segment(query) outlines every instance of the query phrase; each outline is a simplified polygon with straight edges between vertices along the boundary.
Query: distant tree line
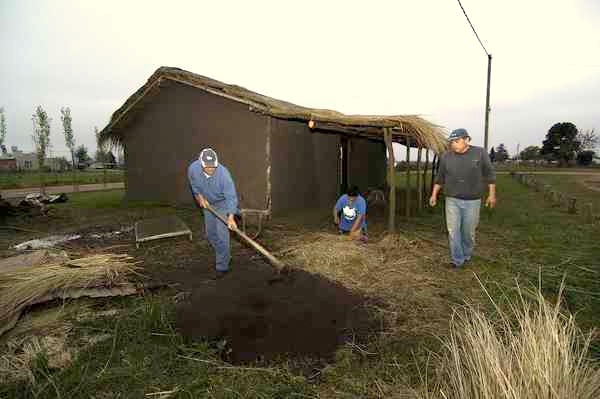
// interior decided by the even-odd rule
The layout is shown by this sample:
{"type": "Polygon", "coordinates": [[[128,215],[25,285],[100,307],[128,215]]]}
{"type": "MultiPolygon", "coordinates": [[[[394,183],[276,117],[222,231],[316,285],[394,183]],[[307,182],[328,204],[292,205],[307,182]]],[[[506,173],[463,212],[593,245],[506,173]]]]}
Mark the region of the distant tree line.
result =
{"type": "MultiPolygon", "coordinates": [[[[72,126],[72,119],[70,107],[62,107],[60,110],[65,143],[71,154],[71,159],[70,163],[64,156],[55,160],[57,167],[62,170],[72,168],[84,168],[90,166],[94,160],[89,156],[87,148],[83,145],[76,146],[76,143],[72,126]]],[[[35,150],[39,164],[39,168],[43,170],[49,168],[46,164],[48,152],[51,147],[50,137],[52,120],[45,111],[42,106],[38,106],[32,116],[33,128],[32,138],[35,146],[35,150]]],[[[116,158],[112,151],[99,141],[99,135],[98,128],[95,126],[94,131],[97,142],[98,149],[96,153],[95,161],[99,163],[111,165],[112,168],[116,163],[116,158]]],[[[0,107],[0,147],[5,154],[6,150],[5,143],[7,132],[7,128],[6,117],[4,113],[4,108],[0,107]]]]}
{"type": "MultiPolygon", "coordinates": [[[[583,166],[587,166],[593,163],[594,159],[598,158],[595,150],[600,143],[600,138],[593,129],[581,131],[571,122],[560,122],[553,125],[546,134],[541,146],[529,146],[522,150],[518,155],[518,159],[525,161],[538,162],[557,163],[561,166],[565,166],[576,164],[583,166]]],[[[490,150],[490,159],[494,162],[504,162],[510,158],[507,150],[504,144],[500,144],[499,146],[490,150]]]]}

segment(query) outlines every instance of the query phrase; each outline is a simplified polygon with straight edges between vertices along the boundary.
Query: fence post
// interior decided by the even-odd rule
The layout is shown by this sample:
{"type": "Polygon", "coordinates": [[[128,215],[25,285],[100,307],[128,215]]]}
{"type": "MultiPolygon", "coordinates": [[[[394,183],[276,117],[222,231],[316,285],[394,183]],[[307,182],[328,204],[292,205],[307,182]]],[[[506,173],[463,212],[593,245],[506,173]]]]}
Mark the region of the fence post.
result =
{"type": "Polygon", "coordinates": [[[103,163],[103,178],[104,188],[108,187],[107,186],[107,178],[106,163],[103,163]]]}
{"type": "Polygon", "coordinates": [[[586,203],[583,207],[583,215],[587,223],[588,222],[592,222],[594,218],[593,211],[593,207],[592,203],[586,203]]]}
{"type": "Polygon", "coordinates": [[[576,198],[572,197],[571,196],[568,200],[567,205],[568,203],[568,213],[575,214],[577,210],[576,207],[576,198]]]}

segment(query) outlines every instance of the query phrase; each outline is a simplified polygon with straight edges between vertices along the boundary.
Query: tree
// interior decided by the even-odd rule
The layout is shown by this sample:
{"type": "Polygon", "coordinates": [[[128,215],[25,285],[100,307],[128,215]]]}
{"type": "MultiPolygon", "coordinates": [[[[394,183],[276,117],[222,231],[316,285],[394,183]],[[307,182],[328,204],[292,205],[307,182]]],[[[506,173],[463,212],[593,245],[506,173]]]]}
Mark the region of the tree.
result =
{"type": "Polygon", "coordinates": [[[41,106],[38,106],[35,113],[32,116],[34,133],[32,135],[36,150],[40,170],[44,169],[44,164],[47,152],[50,145],[50,126],[51,120],[41,106]]]}
{"type": "Polygon", "coordinates": [[[594,151],[592,150],[583,150],[585,151],[580,151],[577,155],[577,163],[582,166],[587,166],[591,165],[596,155],[594,151]]]}
{"type": "Polygon", "coordinates": [[[88,150],[84,145],[80,145],[75,151],[75,156],[77,160],[78,165],[84,166],[88,164],[90,159],[88,154],[88,150]]]}
{"type": "Polygon", "coordinates": [[[578,134],[577,138],[580,143],[582,150],[592,150],[596,148],[600,143],[600,137],[595,133],[594,129],[590,129],[592,130],[580,131],[578,134]]]}
{"type": "Polygon", "coordinates": [[[565,164],[574,159],[581,146],[581,144],[578,138],[578,131],[575,125],[570,122],[561,122],[553,125],[549,130],[544,141],[540,153],[546,156],[546,159],[553,159],[558,160],[561,164],[565,164]]]}
{"type": "Polygon", "coordinates": [[[506,161],[509,157],[508,151],[507,150],[504,144],[501,143],[496,149],[495,152],[495,160],[498,162],[502,162],[506,161]]]}
{"type": "Polygon", "coordinates": [[[490,150],[489,157],[491,161],[491,162],[495,162],[496,160],[496,156],[494,148],[492,147],[490,150]]]}
{"type": "Polygon", "coordinates": [[[5,139],[7,130],[5,114],[4,113],[4,108],[0,107],[0,146],[1,148],[4,144],[5,139]]]}
{"type": "Polygon", "coordinates": [[[74,155],[75,145],[74,136],[72,128],[72,119],[69,106],[65,108],[61,108],[61,118],[66,145],[69,149],[71,153],[72,163],[73,168],[75,168],[75,153],[74,155]]]}
{"type": "Polygon", "coordinates": [[[69,169],[70,163],[65,157],[59,157],[61,158],[57,158],[55,162],[55,166],[58,170],[63,171],[65,171],[69,169]]]}
{"type": "Polygon", "coordinates": [[[528,146],[522,151],[521,152],[519,156],[521,160],[536,160],[540,159],[540,147],[536,146],[528,146]]]}
{"type": "Polygon", "coordinates": [[[97,148],[95,160],[98,162],[104,163],[108,161],[106,159],[107,153],[105,146],[106,147],[105,143],[101,140],[100,133],[97,127],[94,127],[94,132],[96,139],[97,148]]]}

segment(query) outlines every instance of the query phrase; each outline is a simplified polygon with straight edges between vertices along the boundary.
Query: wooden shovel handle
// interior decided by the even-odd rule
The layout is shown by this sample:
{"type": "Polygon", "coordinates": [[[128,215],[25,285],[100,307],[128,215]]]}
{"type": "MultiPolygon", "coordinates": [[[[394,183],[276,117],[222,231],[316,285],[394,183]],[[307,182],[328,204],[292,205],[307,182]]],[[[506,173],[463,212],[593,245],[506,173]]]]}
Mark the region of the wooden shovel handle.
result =
{"type": "MultiPolygon", "coordinates": [[[[238,228],[231,229],[240,236],[244,240],[269,260],[271,264],[280,270],[285,267],[281,261],[280,261],[266,249],[255,241],[249,237],[242,231],[238,228]]],[[[205,207],[213,214],[222,222],[228,226],[228,220],[209,204],[205,207]]]]}

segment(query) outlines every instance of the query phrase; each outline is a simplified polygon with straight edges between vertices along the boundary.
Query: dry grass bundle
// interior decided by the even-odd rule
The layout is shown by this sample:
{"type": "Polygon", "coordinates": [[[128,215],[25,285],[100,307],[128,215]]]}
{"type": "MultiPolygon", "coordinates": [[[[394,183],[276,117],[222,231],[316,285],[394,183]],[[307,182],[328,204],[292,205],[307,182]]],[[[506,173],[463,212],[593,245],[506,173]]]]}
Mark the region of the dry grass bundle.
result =
{"type": "Polygon", "coordinates": [[[324,233],[309,233],[291,238],[286,234],[287,249],[279,252],[285,261],[314,273],[318,273],[338,282],[351,289],[362,292],[375,299],[377,309],[387,321],[391,329],[417,329],[439,331],[439,325],[444,322],[450,309],[445,291],[449,285],[445,283],[445,274],[440,272],[437,262],[427,263],[424,255],[435,258],[444,256],[439,249],[421,241],[411,240],[401,235],[389,235],[377,242],[371,241],[366,245],[340,235],[324,233]]]}
{"type": "Polygon", "coordinates": [[[24,308],[33,304],[41,302],[46,298],[52,299],[53,295],[68,290],[95,287],[113,287],[128,283],[128,278],[132,275],[137,273],[138,268],[132,257],[127,255],[107,254],[101,254],[64,262],[26,268],[0,275],[0,320],[7,319],[24,308]]]}
{"type": "Polygon", "coordinates": [[[450,336],[444,341],[444,350],[441,356],[441,372],[433,394],[426,395],[425,398],[498,399],[546,398],[565,399],[590,399],[600,397],[600,369],[587,358],[591,335],[584,336],[577,327],[573,316],[562,314],[560,307],[561,288],[556,305],[549,304],[538,289],[534,301],[525,300],[522,294],[505,309],[492,302],[500,318],[496,324],[477,307],[469,306],[455,313],[451,323],[450,336]]]}

